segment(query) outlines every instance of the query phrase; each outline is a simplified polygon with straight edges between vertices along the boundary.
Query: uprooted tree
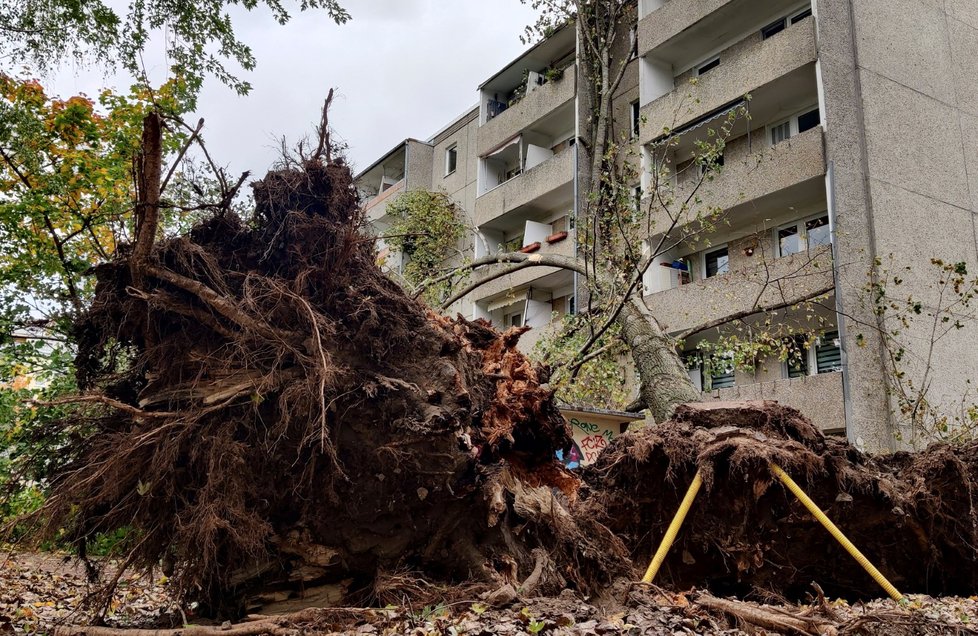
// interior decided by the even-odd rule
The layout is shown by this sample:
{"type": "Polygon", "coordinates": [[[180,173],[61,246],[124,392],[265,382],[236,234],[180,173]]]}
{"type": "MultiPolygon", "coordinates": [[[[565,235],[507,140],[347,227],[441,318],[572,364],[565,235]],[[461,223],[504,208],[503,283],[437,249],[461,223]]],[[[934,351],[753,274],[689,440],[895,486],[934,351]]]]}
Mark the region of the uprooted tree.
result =
{"type": "Polygon", "coordinates": [[[927,453],[872,460],[839,441],[826,439],[798,413],[771,403],[715,407],[677,406],[675,419],[617,439],[582,476],[567,472],[554,455],[570,443],[570,434],[554,403],[546,372],[515,349],[521,328],[499,333],[483,322],[443,318],[411,298],[376,267],[373,241],[361,233],[362,213],[347,165],[317,153],[296,167],[271,172],[254,185],[255,218],[247,225],[226,203],[186,235],[158,241],[159,119],[152,113],[145,121],[135,239],[95,269],[96,297],[76,322],[80,395],[68,400],[77,407],[42,433],[64,440],[62,462],[50,472],[51,495],[34,517],[48,536],[58,533],[84,551],[97,535],[126,527],[121,569],[163,567],[185,599],[199,601],[206,612],[233,614],[255,606],[281,610],[289,603],[387,603],[428,594],[439,581],[490,591],[494,603],[571,588],[589,594],[609,593],[616,578],[635,579],[696,469],[707,485],[663,571],[662,581],[681,586],[706,584],[724,591],[747,591],[753,586],[795,595],[816,579],[832,594],[873,595],[869,577],[839,557],[839,549],[770,476],[772,460],[796,476],[895,583],[907,590],[970,592],[975,589],[976,510],[972,491],[978,470],[978,448],[935,447],[927,453]]]}

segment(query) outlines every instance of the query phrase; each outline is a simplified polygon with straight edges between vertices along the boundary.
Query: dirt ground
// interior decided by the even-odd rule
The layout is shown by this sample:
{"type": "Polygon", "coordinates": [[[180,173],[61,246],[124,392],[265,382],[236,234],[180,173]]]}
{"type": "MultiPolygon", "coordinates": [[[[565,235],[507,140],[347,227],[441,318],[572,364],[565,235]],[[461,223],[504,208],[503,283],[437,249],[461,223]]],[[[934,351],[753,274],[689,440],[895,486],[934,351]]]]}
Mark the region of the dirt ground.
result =
{"type": "MultiPolygon", "coordinates": [[[[614,591],[624,602],[611,607],[598,607],[568,591],[556,598],[520,599],[504,608],[491,608],[480,598],[457,600],[447,604],[390,606],[382,609],[338,608],[305,611],[286,622],[282,633],[307,634],[329,633],[371,635],[403,634],[430,635],[487,635],[569,634],[590,635],[619,634],[688,634],[721,635],[803,633],[759,627],[727,613],[705,607],[701,596],[694,591],[680,594],[626,587],[614,591]]],[[[49,634],[59,625],[84,624],[88,619],[78,609],[90,590],[83,566],[66,555],[4,551],[0,567],[0,634],[49,634]]],[[[908,635],[925,634],[978,634],[978,598],[934,597],[913,594],[904,608],[887,599],[855,604],[829,599],[825,604],[764,606],[767,612],[812,616],[812,633],[908,635]]],[[[179,608],[170,596],[167,579],[159,574],[152,577],[131,576],[122,578],[105,623],[115,627],[169,627],[184,624],[207,624],[194,616],[192,608],[179,608]]],[[[740,608],[760,606],[741,604],[740,608]]]]}

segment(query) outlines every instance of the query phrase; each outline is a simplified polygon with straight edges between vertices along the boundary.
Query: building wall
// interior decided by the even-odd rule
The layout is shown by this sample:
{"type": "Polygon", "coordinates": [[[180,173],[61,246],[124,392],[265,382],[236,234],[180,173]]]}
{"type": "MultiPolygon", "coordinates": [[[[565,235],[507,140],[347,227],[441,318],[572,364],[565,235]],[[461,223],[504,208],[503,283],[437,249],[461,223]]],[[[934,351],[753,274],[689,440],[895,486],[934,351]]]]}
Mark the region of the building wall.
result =
{"type": "MultiPolygon", "coordinates": [[[[724,220],[674,251],[677,258],[696,254],[707,246],[728,245],[730,273],[646,295],[649,306],[673,334],[729,313],[806,296],[813,290],[836,286],[828,302],[837,304],[845,372],[782,380],[780,363],[765,360],[756,374],[737,373],[737,386],[707,395],[719,399],[776,399],[801,409],[826,431],[845,428],[851,441],[865,449],[897,449],[909,434],[898,430],[883,382],[886,356],[866,300],[865,288],[875,259],[891,269],[900,268],[905,287],[935,303],[933,257],[978,268],[978,10],[974,0],[812,0],[813,15],[766,39],[759,32],[765,21],[804,7],[795,0],[640,0],[644,11],[637,28],[637,50],[643,59],[631,62],[614,97],[615,133],[630,144],[632,157],[661,136],[752,93],[750,122],[742,125],[727,145],[723,172],[701,188],[700,199],[726,212],[724,220]],[[777,225],[827,209],[832,217],[834,246],[773,260],[777,225]],[[772,146],[767,126],[810,104],[817,96],[822,125],[772,146]],[[701,77],[685,68],[716,52],[722,64],[701,77]],[[643,122],[633,139],[631,103],[640,99],[643,122]],[[763,292],[765,281],[784,273],[789,282],[763,292]]],[[[405,190],[422,187],[446,191],[465,211],[473,227],[491,224],[494,233],[527,220],[548,222],[565,211],[583,150],[557,143],[571,103],[581,102],[579,73],[573,65],[560,77],[530,91],[520,102],[479,126],[479,108],[469,111],[425,144],[409,140],[405,190]],[[553,143],[554,156],[478,197],[480,158],[520,132],[535,144],[553,143]],[[459,155],[455,173],[445,175],[445,152],[454,143],[459,155]]],[[[975,324],[969,324],[935,348],[934,396],[950,409],[969,388],[978,365],[975,324]]],[[[525,288],[555,272],[528,269],[494,281],[474,295],[480,301],[525,288]]],[[[908,335],[925,348],[928,334],[919,320],[908,335]]],[[[466,300],[455,307],[467,315],[490,315],[466,300]]],[[[572,238],[544,249],[573,254],[572,238]]],[[[475,233],[467,234],[462,249],[472,252],[475,233]]],[[[539,337],[539,329],[523,337],[528,346],[539,337]]],[[[668,220],[657,218],[654,231],[662,232],[668,220]]],[[[675,189],[681,198],[690,184],[681,182],[675,189]]],[[[550,280],[565,293],[569,282],[550,280]]],[[[620,54],[628,48],[624,29],[620,54]]]]}
{"type": "MultiPolygon", "coordinates": [[[[880,377],[887,370],[879,337],[858,323],[874,321],[864,306],[864,288],[873,259],[880,258],[885,269],[898,270],[906,290],[934,303],[936,273],[928,260],[935,258],[978,265],[974,210],[978,209],[978,154],[974,130],[978,120],[978,64],[978,10],[970,0],[941,3],[923,0],[817,0],[819,63],[825,114],[827,156],[831,167],[838,251],[846,256],[839,264],[839,290],[846,344],[850,438],[858,445],[874,448],[894,448],[909,439],[909,431],[898,431],[880,377]]],[[[938,345],[932,399],[951,410],[971,386],[967,382],[978,368],[975,325],[970,324],[938,345]]],[[[922,319],[913,323],[909,337],[917,356],[926,355],[930,340],[922,319]]]]}

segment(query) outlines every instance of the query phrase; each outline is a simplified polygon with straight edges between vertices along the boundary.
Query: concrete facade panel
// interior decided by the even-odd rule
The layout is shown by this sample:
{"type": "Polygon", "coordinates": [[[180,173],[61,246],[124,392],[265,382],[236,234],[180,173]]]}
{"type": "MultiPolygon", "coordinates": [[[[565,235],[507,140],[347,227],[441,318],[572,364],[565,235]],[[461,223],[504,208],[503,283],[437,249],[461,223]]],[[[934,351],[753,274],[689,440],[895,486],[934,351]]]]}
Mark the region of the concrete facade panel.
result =
{"type": "Polygon", "coordinates": [[[974,116],[961,112],[960,119],[960,124],[964,140],[965,166],[968,177],[972,211],[978,212],[978,116],[974,116]]]}
{"type": "Polygon", "coordinates": [[[953,75],[955,79],[954,89],[955,93],[955,104],[959,109],[972,115],[978,115],[978,29],[959,21],[953,20],[948,20],[953,75]]]}
{"type": "Polygon", "coordinates": [[[859,0],[853,4],[860,66],[949,104],[953,102],[954,94],[950,52],[947,39],[947,27],[944,12],[933,3],[919,0],[859,0]]]}
{"type": "MultiPolygon", "coordinates": [[[[974,213],[931,198],[925,197],[895,185],[874,179],[871,184],[877,232],[877,251],[884,268],[903,279],[902,289],[929,304],[936,303],[937,288],[936,283],[938,277],[930,259],[937,258],[949,262],[965,262],[978,265],[978,250],[975,239],[974,213]]],[[[900,297],[905,294],[895,291],[900,297]]]]}
{"type": "Polygon", "coordinates": [[[970,206],[960,131],[956,125],[957,113],[952,107],[891,80],[869,71],[860,70],[869,173],[871,177],[899,184],[909,190],[962,207],[970,206]]]}
{"type": "Polygon", "coordinates": [[[978,4],[971,0],[946,0],[945,6],[950,17],[978,29],[978,4]]]}

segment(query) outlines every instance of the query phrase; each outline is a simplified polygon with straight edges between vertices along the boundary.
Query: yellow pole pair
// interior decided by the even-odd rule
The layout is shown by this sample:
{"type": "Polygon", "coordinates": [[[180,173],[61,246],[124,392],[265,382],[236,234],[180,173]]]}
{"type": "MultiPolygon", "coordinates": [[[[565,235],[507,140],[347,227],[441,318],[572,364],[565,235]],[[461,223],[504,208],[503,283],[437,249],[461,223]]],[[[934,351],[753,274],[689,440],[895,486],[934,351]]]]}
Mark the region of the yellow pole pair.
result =
{"type": "MultiPolygon", "coordinates": [[[[769,463],[771,471],[799,500],[809,511],[865,570],[895,601],[904,602],[904,597],[855,546],[787,473],[774,463],[769,463]]],[[[655,577],[675,539],[682,524],[702,484],[701,473],[697,471],[683,499],[677,512],[669,526],[643,578],[643,583],[651,583],[655,577]]]]}

